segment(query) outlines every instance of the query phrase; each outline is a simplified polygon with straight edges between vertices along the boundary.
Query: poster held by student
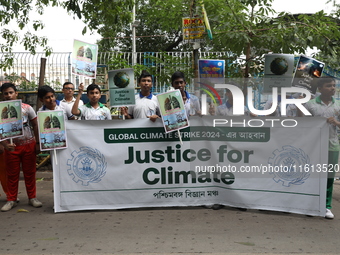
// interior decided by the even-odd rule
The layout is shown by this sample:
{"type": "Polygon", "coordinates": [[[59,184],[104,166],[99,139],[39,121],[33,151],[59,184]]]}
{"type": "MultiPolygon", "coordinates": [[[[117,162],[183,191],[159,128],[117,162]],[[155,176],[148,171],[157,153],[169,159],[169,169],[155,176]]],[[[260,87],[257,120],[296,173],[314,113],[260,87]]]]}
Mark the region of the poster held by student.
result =
{"type": "Polygon", "coordinates": [[[181,94],[179,90],[175,90],[156,95],[157,97],[161,113],[161,116],[166,133],[167,133],[185,128],[189,126],[189,122],[188,117],[186,112],[181,94]]]}
{"type": "Polygon", "coordinates": [[[95,78],[96,76],[97,67],[98,45],[94,44],[92,44],[77,40],[74,40],[74,43],[72,55],[72,73],[76,75],[81,75],[90,78],[95,78]]]}
{"type": "Polygon", "coordinates": [[[268,54],[265,55],[264,78],[264,88],[263,92],[266,93],[266,92],[271,93],[273,87],[279,88],[284,87],[291,87],[292,83],[294,67],[294,54],[268,54]]]}
{"type": "Polygon", "coordinates": [[[127,68],[125,69],[112,70],[108,72],[108,78],[110,98],[110,105],[115,107],[135,105],[135,93],[134,70],[131,68],[127,68]]]}
{"type": "Polygon", "coordinates": [[[11,101],[6,101],[0,102],[1,119],[0,120],[0,140],[4,140],[6,139],[18,137],[23,135],[23,126],[22,117],[21,104],[21,100],[9,100],[11,101]]]}
{"type": "Polygon", "coordinates": [[[65,127],[64,112],[60,110],[56,110],[52,111],[39,111],[37,115],[38,117],[38,123],[40,142],[40,147],[41,151],[43,151],[67,148],[66,129],[65,127]]]}
{"type": "Polygon", "coordinates": [[[325,65],[324,63],[319,61],[312,58],[301,55],[297,64],[292,86],[295,87],[305,88],[315,95],[315,94],[317,90],[317,79],[321,77],[325,65]]]}

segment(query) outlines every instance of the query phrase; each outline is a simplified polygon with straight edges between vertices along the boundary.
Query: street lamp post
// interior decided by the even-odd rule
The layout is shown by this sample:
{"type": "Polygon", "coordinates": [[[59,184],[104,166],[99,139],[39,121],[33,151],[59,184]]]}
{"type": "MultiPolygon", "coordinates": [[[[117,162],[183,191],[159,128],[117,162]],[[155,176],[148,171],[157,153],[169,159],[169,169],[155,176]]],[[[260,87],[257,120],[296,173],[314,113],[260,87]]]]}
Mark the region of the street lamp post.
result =
{"type": "Polygon", "coordinates": [[[132,63],[133,67],[135,65],[137,61],[136,52],[136,27],[138,27],[140,23],[140,21],[135,19],[135,12],[136,12],[135,8],[135,4],[133,5],[132,16],[132,21],[131,25],[132,33],[132,63]]]}
{"type": "Polygon", "coordinates": [[[132,29],[132,65],[134,66],[136,63],[136,36],[135,29],[136,31],[135,20],[135,4],[134,2],[132,13],[132,25],[131,23],[132,29]]]}

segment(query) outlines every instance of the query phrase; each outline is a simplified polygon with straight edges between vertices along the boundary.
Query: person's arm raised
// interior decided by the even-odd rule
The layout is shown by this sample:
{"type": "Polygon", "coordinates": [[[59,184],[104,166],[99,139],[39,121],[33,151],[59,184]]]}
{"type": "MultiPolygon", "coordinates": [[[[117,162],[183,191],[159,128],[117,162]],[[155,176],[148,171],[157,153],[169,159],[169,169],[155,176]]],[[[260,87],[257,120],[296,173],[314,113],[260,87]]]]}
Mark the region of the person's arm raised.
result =
{"type": "Polygon", "coordinates": [[[78,88],[78,92],[79,91],[74,104],[73,105],[71,112],[73,115],[78,116],[81,114],[81,113],[78,107],[79,106],[79,102],[81,97],[84,90],[84,86],[81,82],[78,88]]]}

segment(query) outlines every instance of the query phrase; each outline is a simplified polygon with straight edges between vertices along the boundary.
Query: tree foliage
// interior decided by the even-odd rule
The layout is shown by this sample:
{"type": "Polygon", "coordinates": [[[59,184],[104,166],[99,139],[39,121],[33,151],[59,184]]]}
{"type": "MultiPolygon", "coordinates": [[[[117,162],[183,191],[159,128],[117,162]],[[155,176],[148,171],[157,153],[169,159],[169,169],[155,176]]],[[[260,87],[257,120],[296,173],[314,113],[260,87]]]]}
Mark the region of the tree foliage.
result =
{"type": "MultiPolygon", "coordinates": [[[[248,77],[250,73],[258,73],[263,63],[263,54],[272,52],[277,53],[306,54],[308,49],[315,47],[321,51],[315,56],[333,66],[339,63],[339,43],[340,39],[339,20],[339,5],[336,9],[337,2],[333,0],[334,10],[330,15],[322,11],[312,14],[302,14],[294,15],[285,12],[277,13],[272,7],[272,0],[204,0],[205,8],[208,14],[214,38],[201,44],[201,50],[230,52],[227,62],[243,72],[234,72],[234,75],[240,75],[248,77]],[[239,56],[245,56],[241,61],[239,56]]],[[[182,18],[201,14],[199,0],[169,0],[165,1],[159,0],[137,0],[136,17],[142,24],[136,29],[137,41],[137,51],[143,52],[154,51],[179,51],[192,50],[191,45],[183,43],[181,35],[182,23],[182,18]]],[[[118,49],[124,51],[131,51],[131,29],[128,23],[122,28],[121,32],[115,35],[110,29],[110,24],[103,25],[104,37],[109,39],[103,39],[100,44],[104,50],[118,49]]]]}
{"type": "MultiPolygon", "coordinates": [[[[13,64],[13,59],[12,48],[15,44],[20,43],[24,45],[26,50],[28,50],[33,54],[35,54],[35,50],[37,46],[42,46],[47,54],[51,53],[51,48],[47,46],[47,37],[39,37],[31,32],[26,32],[21,38],[18,31],[7,28],[7,27],[11,22],[15,22],[20,30],[23,30],[29,22],[29,13],[33,10],[32,1],[30,0],[15,1],[1,0],[0,3],[0,23],[1,27],[5,27],[1,29],[0,34],[2,38],[0,45],[1,52],[4,53],[5,59],[4,57],[0,63],[0,67],[4,68],[13,64]]],[[[37,1],[36,6],[35,6],[38,13],[42,13],[44,8],[49,1],[37,1]]],[[[36,31],[44,27],[43,21],[34,20],[32,24],[33,31],[36,31]]],[[[50,1],[52,6],[54,6],[58,3],[55,1],[50,1]]]]}
{"type": "Polygon", "coordinates": [[[116,28],[121,27],[131,21],[131,11],[133,4],[133,0],[0,0],[0,25],[2,28],[0,32],[1,37],[0,46],[1,51],[4,57],[0,63],[0,68],[4,69],[13,64],[13,46],[19,43],[24,45],[25,49],[35,55],[37,46],[44,48],[43,49],[47,56],[52,52],[52,48],[48,44],[48,38],[42,36],[37,36],[35,32],[44,28],[44,23],[40,20],[30,20],[30,13],[35,12],[42,15],[46,6],[51,6],[53,7],[60,6],[64,7],[67,12],[75,17],[84,21],[85,25],[83,31],[83,35],[88,30],[96,30],[100,31],[104,24],[116,24],[116,28]],[[8,28],[10,24],[17,24],[17,29],[12,29],[8,28]],[[25,28],[29,30],[21,36],[20,35],[25,28]]]}
{"type": "MultiPolygon", "coordinates": [[[[137,51],[141,52],[156,51],[170,51],[186,49],[187,45],[183,45],[182,40],[182,18],[190,16],[190,4],[191,0],[169,0],[165,1],[161,0],[136,0],[136,20],[140,20],[140,25],[136,29],[136,36],[137,51]]],[[[130,23],[118,28],[109,24],[103,24],[103,28],[99,33],[105,38],[98,43],[103,51],[111,51],[115,49],[118,49],[122,51],[131,51],[132,33],[130,23]],[[118,34],[114,33],[119,29],[121,30],[118,34]]]]}
{"type": "Polygon", "coordinates": [[[272,52],[276,53],[305,54],[308,49],[315,47],[326,55],[339,60],[337,56],[337,45],[340,41],[339,22],[334,15],[328,15],[321,11],[314,14],[303,14],[294,15],[282,12],[278,13],[271,8],[272,0],[262,0],[258,1],[252,0],[213,0],[210,5],[206,3],[206,8],[208,13],[215,10],[215,18],[212,18],[210,23],[213,28],[214,36],[214,40],[209,46],[215,50],[224,51],[229,51],[238,56],[245,55],[244,68],[244,76],[248,77],[250,73],[255,73],[263,60],[263,54],[272,52]],[[227,7],[222,8],[223,4],[227,7]]]}
{"type": "MultiPolygon", "coordinates": [[[[234,74],[248,77],[250,73],[255,73],[260,70],[263,59],[263,54],[271,52],[278,53],[285,53],[306,54],[306,49],[315,47],[321,50],[315,57],[334,67],[339,67],[340,34],[339,29],[340,6],[336,0],[328,0],[333,3],[334,9],[331,14],[327,14],[322,11],[312,14],[304,14],[294,15],[287,13],[278,13],[271,8],[273,0],[203,0],[209,18],[214,38],[201,44],[201,51],[224,51],[229,53],[227,63],[243,71],[234,74]],[[239,56],[245,56],[244,60],[239,60],[239,56]]],[[[36,31],[44,27],[43,21],[35,21],[29,23],[30,12],[34,10],[41,14],[46,6],[61,6],[75,18],[83,20],[85,24],[83,34],[88,30],[96,30],[103,38],[99,43],[101,51],[117,49],[124,51],[131,51],[131,28],[133,0],[0,0],[0,24],[3,28],[0,32],[2,39],[0,47],[6,57],[0,64],[0,69],[13,63],[12,46],[19,42],[34,55],[37,46],[43,47],[46,54],[52,53],[47,38],[37,36],[32,32],[27,32],[24,36],[20,37],[18,32],[28,26],[32,26],[30,31],[36,31]],[[5,26],[14,21],[17,25],[18,30],[10,30],[5,26]]],[[[137,41],[137,51],[145,52],[166,51],[185,51],[192,50],[192,45],[183,42],[182,33],[182,17],[201,16],[200,0],[136,0],[136,19],[140,20],[140,26],[136,28],[137,41]]]]}

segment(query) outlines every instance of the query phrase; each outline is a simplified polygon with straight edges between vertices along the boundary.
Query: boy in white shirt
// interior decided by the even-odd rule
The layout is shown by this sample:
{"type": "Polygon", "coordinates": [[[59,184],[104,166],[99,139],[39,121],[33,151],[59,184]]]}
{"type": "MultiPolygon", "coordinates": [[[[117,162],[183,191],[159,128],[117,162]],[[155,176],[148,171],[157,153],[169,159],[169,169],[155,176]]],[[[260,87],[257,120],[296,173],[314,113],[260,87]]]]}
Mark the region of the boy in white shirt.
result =
{"type": "MultiPolygon", "coordinates": [[[[62,92],[63,90],[64,97],[60,102],[68,107],[70,112],[71,112],[73,104],[74,104],[76,100],[74,96],[75,87],[73,83],[69,82],[65,82],[63,85],[63,87],[62,92]]],[[[79,102],[79,106],[83,105],[83,101],[81,99],[79,102]]]]}
{"type": "Polygon", "coordinates": [[[121,111],[122,115],[124,115],[126,119],[148,118],[154,122],[160,115],[160,111],[157,100],[156,96],[152,94],[151,90],[153,85],[152,78],[151,74],[144,70],[143,70],[138,80],[138,85],[140,88],[140,93],[134,97],[136,102],[134,106],[130,106],[129,108],[125,107],[121,107],[121,111]]]}
{"type": "Polygon", "coordinates": [[[84,87],[83,83],[81,83],[78,88],[79,92],[77,96],[76,100],[72,108],[72,114],[79,117],[83,120],[110,120],[112,119],[110,111],[106,106],[99,102],[99,100],[101,97],[101,91],[99,86],[95,84],[90,84],[87,88],[87,95],[89,99],[89,101],[87,104],[79,106],[79,103],[84,87]]]}
{"type": "MultiPolygon", "coordinates": [[[[13,142],[3,141],[1,143],[5,148],[5,157],[7,177],[7,202],[1,209],[2,213],[10,210],[17,205],[17,201],[20,170],[22,169],[25,181],[26,191],[29,201],[29,205],[36,207],[41,207],[42,203],[36,198],[36,154],[39,153],[39,142],[37,116],[36,113],[30,105],[23,103],[21,105],[23,125],[23,136],[13,138],[13,142]]],[[[18,93],[14,84],[10,83],[4,83],[1,88],[1,91],[3,95],[4,101],[13,100],[17,100],[18,93]]]]}
{"type": "Polygon", "coordinates": [[[54,89],[47,85],[42,85],[38,90],[38,97],[40,101],[41,101],[43,105],[38,111],[55,110],[63,110],[64,114],[64,116],[66,120],[75,119],[74,115],[71,113],[69,108],[58,100],[56,100],[55,93],[54,89]]]}

